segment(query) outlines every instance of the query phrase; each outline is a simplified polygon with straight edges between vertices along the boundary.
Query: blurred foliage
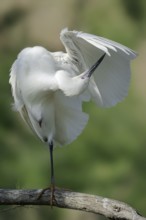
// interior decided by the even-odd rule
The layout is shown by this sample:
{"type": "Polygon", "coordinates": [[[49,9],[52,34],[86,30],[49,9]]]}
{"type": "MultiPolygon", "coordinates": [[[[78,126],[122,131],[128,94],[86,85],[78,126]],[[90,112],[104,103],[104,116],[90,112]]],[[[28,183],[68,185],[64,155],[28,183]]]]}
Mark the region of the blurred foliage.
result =
{"type": "Polygon", "coordinates": [[[127,0],[129,1],[123,0],[122,1],[122,2],[126,10],[130,17],[136,21],[141,21],[145,15],[145,13],[144,9],[143,4],[142,5],[140,1],[127,0]]]}
{"type": "MultiPolygon", "coordinates": [[[[146,119],[145,115],[146,101],[144,95],[137,88],[140,83],[140,89],[144,79],[141,76],[140,72],[144,72],[144,64],[139,61],[134,61],[136,64],[133,69],[133,76],[129,94],[125,101],[110,109],[99,109],[92,103],[84,103],[83,107],[86,112],[90,114],[90,119],[88,125],[80,137],[73,143],[68,146],[61,148],[56,148],[54,154],[56,182],[57,186],[66,188],[70,188],[77,191],[91,193],[124,201],[130,204],[138,210],[141,214],[146,215],[146,192],[145,188],[146,182],[146,119]],[[139,73],[139,78],[135,76],[139,73]]],[[[17,13],[8,15],[6,12],[14,11],[15,4],[9,4],[8,11],[1,13],[0,22],[0,28],[3,27],[3,32],[0,36],[0,108],[1,115],[0,132],[0,188],[43,188],[49,185],[50,181],[49,158],[49,152],[37,138],[33,135],[22,121],[19,115],[11,110],[11,103],[12,101],[10,87],[8,83],[9,77],[9,70],[19,51],[23,47],[37,44],[41,43],[51,49],[58,50],[61,48],[60,44],[53,45],[46,42],[44,37],[48,27],[50,34],[52,30],[52,41],[59,37],[50,24],[45,26],[44,32],[41,32],[42,39],[30,36],[31,31],[35,31],[35,25],[40,28],[39,24],[34,23],[34,29],[29,29],[27,25],[31,23],[31,14],[36,10],[37,6],[33,1],[29,1],[32,3],[26,18],[21,13],[23,11],[27,11],[26,5],[20,5],[20,14],[17,5],[17,13]]],[[[44,0],[39,3],[39,11],[51,13],[51,6],[56,13],[59,8],[62,13],[62,23],[66,24],[66,14],[70,14],[68,26],[71,28],[85,31],[111,38],[137,50],[141,53],[140,48],[146,49],[145,39],[146,1],[120,0],[104,0],[100,1],[90,0],[75,0],[68,3],[64,0],[61,5],[59,1],[50,2],[44,0]]],[[[97,215],[81,214],[75,211],[61,210],[55,208],[51,209],[47,207],[40,207],[28,208],[21,207],[5,212],[0,211],[0,220],[11,219],[29,219],[33,220],[48,219],[68,219],[72,220],[77,219],[97,219],[97,215]]],[[[60,22],[53,13],[51,23],[60,22]]],[[[45,22],[37,13],[41,24],[45,22]]],[[[58,33],[62,27],[61,24],[57,31],[58,33]]],[[[47,38],[51,39],[51,34],[47,38]]]]}
{"type": "Polygon", "coordinates": [[[4,31],[4,30],[13,26],[19,21],[20,22],[23,17],[24,17],[25,13],[26,12],[22,11],[18,8],[15,8],[11,10],[6,13],[0,20],[0,32],[4,31]]]}

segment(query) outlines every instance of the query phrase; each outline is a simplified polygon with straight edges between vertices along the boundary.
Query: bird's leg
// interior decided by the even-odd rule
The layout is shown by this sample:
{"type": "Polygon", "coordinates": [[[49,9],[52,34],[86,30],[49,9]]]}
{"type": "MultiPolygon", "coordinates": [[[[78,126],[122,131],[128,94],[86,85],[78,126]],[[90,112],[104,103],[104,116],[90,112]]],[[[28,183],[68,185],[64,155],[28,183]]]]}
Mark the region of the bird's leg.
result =
{"type": "Polygon", "coordinates": [[[51,178],[50,176],[51,180],[51,187],[50,185],[51,193],[51,198],[50,203],[51,201],[51,207],[53,203],[53,200],[55,200],[54,192],[55,188],[55,183],[54,170],[53,155],[53,142],[52,140],[49,144],[50,155],[50,159],[51,171],[51,178]]]}
{"type": "Polygon", "coordinates": [[[54,194],[55,188],[55,184],[54,171],[53,156],[53,150],[54,144],[53,146],[53,142],[52,140],[49,144],[50,156],[51,173],[50,179],[51,177],[51,183],[50,187],[48,187],[42,190],[40,194],[39,195],[38,199],[40,199],[44,192],[49,189],[51,190],[51,193],[50,204],[52,208],[53,202],[54,201],[56,202],[54,194]]]}

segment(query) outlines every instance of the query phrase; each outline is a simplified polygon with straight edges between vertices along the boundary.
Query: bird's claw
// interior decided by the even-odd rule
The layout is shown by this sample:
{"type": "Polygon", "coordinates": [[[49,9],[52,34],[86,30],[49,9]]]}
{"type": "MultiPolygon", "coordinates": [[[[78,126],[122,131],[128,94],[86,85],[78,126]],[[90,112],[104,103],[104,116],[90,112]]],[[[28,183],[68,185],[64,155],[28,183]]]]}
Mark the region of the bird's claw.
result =
{"type": "Polygon", "coordinates": [[[55,198],[54,191],[55,193],[55,186],[54,185],[50,185],[52,186],[42,189],[41,192],[39,194],[37,199],[39,200],[45,192],[45,191],[50,190],[51,191],[50,200],[50,206],[53,207],[54,202],[56,205],[57,202],[55,198]]]}

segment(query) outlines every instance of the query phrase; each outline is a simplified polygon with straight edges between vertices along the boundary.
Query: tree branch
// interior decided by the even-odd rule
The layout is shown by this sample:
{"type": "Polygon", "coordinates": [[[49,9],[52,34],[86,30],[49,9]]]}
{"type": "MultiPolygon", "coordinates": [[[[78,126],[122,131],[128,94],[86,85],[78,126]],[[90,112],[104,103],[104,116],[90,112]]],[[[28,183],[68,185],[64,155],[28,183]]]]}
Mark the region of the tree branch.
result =
{"type": "MultiPolygon", "coordinates": [[[[107,198],[104,198],[99,196],[80,193],[69,191],[62,189],[55,189],[55,199],[53,202],[53,206],[64,208],[79,210],[99,214],[111,219],[115,219],[134,220],[146,220],[146,218],[139,215],[136,211],[136,210],[131,207],[125,203],[107,198]]],[[[44,192],[40,199],[38,199],[40,194],[42,190],[41,189],[37,190],[14,190],[0,189],[0,205],[50,205],[50,198],[51,192],[49,189],[44,192]]]]}

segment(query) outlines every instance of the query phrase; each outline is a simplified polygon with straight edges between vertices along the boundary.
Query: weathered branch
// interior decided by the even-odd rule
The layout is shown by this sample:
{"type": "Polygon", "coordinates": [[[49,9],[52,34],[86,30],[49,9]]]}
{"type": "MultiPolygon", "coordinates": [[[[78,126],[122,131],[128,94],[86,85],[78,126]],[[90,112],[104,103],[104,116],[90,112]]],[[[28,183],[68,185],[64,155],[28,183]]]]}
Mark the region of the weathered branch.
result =
{"type": "MultiPolygon", "coordinates": [[[[114,200],[108,198],[104,198],[99,196],[80,193],[65,190],[61,189],[55,189],[55,201],[53,202],[53,206],[64,208],[79,210],[90,212],[97,214],[99,214],[111,219],[137,220],[146,220],[146,218],[143,217],[138,214],[133,208],[126,204],[122,202],[114,200]]],[[[50,197],[51,193],[50,190],[45,191],[43,195],[42,195],[40,199],[38,199],[41,189],[37,190],[14,190],[0,189],[0,205],[50,205],[50,197]]]]}

